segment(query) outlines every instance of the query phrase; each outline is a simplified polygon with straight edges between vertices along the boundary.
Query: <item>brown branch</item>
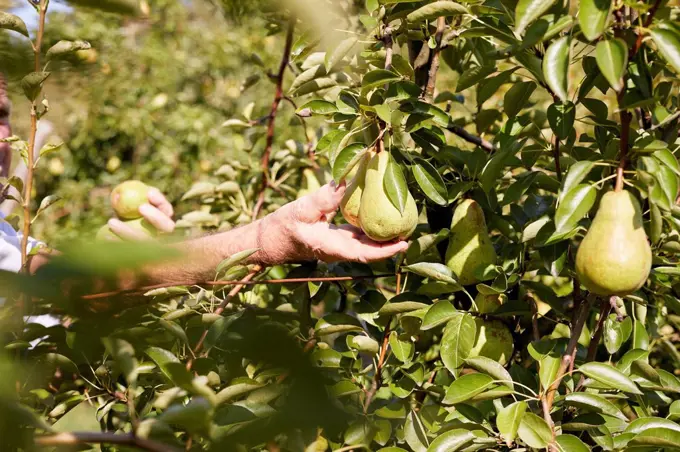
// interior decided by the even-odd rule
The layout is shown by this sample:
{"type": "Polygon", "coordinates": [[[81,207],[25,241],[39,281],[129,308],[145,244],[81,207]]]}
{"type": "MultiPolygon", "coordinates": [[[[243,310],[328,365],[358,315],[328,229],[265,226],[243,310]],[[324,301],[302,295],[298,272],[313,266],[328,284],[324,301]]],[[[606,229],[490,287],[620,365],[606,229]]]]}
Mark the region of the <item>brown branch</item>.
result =
{"type": "Polygon", "coordinates": [[[284,96],[283,89],[284,74],[289,61],[293,39],[294,30],[296,21],[295,17],[290,17],[289,22],[284,49],[278,71],[275,77],[276,83],[275,95],[270,110],[269,114],[265,148],[261,160],[263,175],[262,187],[252,214],[252,220],[256,219],[263,205],[265,192],[269,184],[269,162],[274,140],[276,115],[281,101],[284,96]]]}
{"type": "MultiPolygon", "coordinates": [[[[591,338],[586,357],[585,362],[591,362],[595,357],[599,343],[602,337],[604,330],[604,324],[611,310],[611,305],[610,301],[601,300],[601,303],[599,317],[597,324],[591,338]]],[[[574,390],[579,392],[585,380],[584,375],[581,375],[579,382],[574,390]]]]}
{"type": "Polygon", "coordinates": [[[468,142],[476,145],[490,152],[496,151],[496,147],[493,144],[486,140],[480,137],[470,133],[463,128],[459,126],[451,124],[446,129],[468,142]]]}
{"type": "Polygon", "coordinates": [[[572,324],[571,336],[565,352],[562,358],[555,381],[549,387],[545,396],[548,410],[551,410],[555,395],[566,373],[566,371],[575,358],[577,344],[585,323],[588,318],[590,311],[590,300],[586,299],[579,304],[579,314],[575,324],[572,324]]]}
{"type": "Polygon", "coordinates": [[[446,24],[445,17],[442,16],[437,19],[437,27],[435,35],[435,41],[436,45],[434,49],[428,75],[428,80],[424,91],[422,97],[425,102],[432,102],[434,95],[437,74],[440,65],[439,60],[442,38],[446,24]]]}
{"type": "Polygon", "coordinates": [[[528,294],[527,298],[528,298],[530,306],[532,313],[532,319],[533,341],[540,341],[540,334],[538,326],[538,310],[536,302],[532,294],[528,294]]]}
{"type": "Polygon", "coordinates": [[[80,299],[88,300],[106,298],[121,295],[125,295],[140,294],[151,290],[179,286],[222,286],[242,284],[246,285],[269,284],[281,284],[311,282],[323,282],[346,281],[369,279],[375,279],[394,276],[391,274],[379,274],[375,275],[339,276],[325,277],[319,277],[297,278],[247,281],[241,280],[191,281],[176,281],[141,287],[133,289],[129,289],[106,292],[84,295],[80,299]]]}
{"type": "MultiPolygon", "coordinates": [[[[655,2],[648,12],[643,24],[643,28],[648,28],[651,24],[656,13],[662,2],[662,0],[656,0],[655,2]]],[[[635,56],[641,47],[642,43],[643,37],[642,31],[640,31],[636,40],[634,44],[629,53],[629,55],[631,58],[635,56]]]]}
{"type": "MultiPolygon", "coordinates": [[[[37,131],[38,114],[36,100],[32,100],[30,115],[30,132],[27,153],[27,173],[24,188],[23,211],[23,235],[21,243],[21,251],[22,267],[25,272],[28,272],[27,259],[28,240],[30,235],[31,215],[30,209],[31,204],[34,170],[34,150],[37,131]]],[[[41,0],[39,6],[39,20],[36,41],[34,45],[34,72],[40,72],[40,59],[47,7],[47,1],[41,0]]]]}
{"type": "Polygon", "coordinates": [[[375,395],[382,385],[382,371],[386,358],[389,345],[389,337],[391,330],[390,325],[391,327],[392,318],[390,318],[384,330],[379,358],[372,382],[371,388],[366,393],[363,410],[366,414],[375,395]]]}
{"type": "Polygon", "coordinates": [[[35,444],[39,446],[73,446],[85,444],[112,444],[128,446],[152,452],[179,452],[179,450],[171,446],[164,444],[130,435],[117,434],[109,432],[66,432],[53,435],[45,436],[40,436],[35,439],[35,444]]]}
{"type": "MultiPolygon", "coordinates": [[[[256,265],[250,272],[250,273],[243,278],[240,283],[234,286],[225,298],[214,312],[214,314],[221,315],[227,306],[246,284],[262,270],[262,266],[256,265]]],[[[193,349],[194,355],[201,351],[209,330],[206,329],[193,349]]],[[[186,363],[187,370],[190,370],[193,364],[193,358],[186,363]]]]}
{"type": "Polygon", "coordinates": [[[393,45],[392,30],[390,26],[385,26],[383,33],[383,40],[385,47],[386,53],[385,62],[385,66],[384,66],[386,70],[391,70],[392,66],[393,54],[393,45]]]}

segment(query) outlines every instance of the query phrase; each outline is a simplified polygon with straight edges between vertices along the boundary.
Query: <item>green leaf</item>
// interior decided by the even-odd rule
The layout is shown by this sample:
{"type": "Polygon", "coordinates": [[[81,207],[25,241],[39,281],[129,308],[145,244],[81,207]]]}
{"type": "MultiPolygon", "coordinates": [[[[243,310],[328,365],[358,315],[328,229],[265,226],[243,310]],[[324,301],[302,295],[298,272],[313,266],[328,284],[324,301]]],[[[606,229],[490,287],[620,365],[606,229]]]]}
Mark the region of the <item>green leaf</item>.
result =
{"type": "Polygon", "coordinates": [[[565,102],[556,102],[550,105],[547,111],[548,121],[552,130],[559,139],[563,140],[568,138],[573,129],[574,123],[575,121],[576,109],[573,103],[569,101],[565,102]]]}
{"type": "Polygon", "coordinates": [[[680,431],[663,428],[651,428],[640,433],[629,442],[630,445],[651,446],[667,448],[668,450],[680,448],[680,431]]]}
{"type": "Polygon", "coordinates": [[[456,376],[459,368],[464,364],[464,360],[468,357],[474,345],[476,338],[477,327],[473,318],[468,314],[459,313],[452,318],[446,326],[441,342],[440,356],[446,368],[456,376]]]}
{"type": "Polygon", "coordinates": [[[135,352],[133,346],[128,342],[119,338],[108,337],[106,338],[101,338],[107,350],[113,357],[120,369],[123,373],[129,385],[134,388],[136,386],[138,373],[138,362],[135,356],[135,352]]]}
{"type": "Polygon", "coordinates": [[[512,378],[510,374],[499,362],[483,356],[478,356],[465,359],[465,365],[478,371],[486,374],[492,377],[497,381],[510,388],[514,388],[512,378]]]}
{"type": "Polygon", "coordinates": [[[333,163],[333,177],[337,184],[339,183],[347,177],[351,171],[367,154],[369,150],[363,143],[353,143],[341,150],[337,155],[333,163]]]}
{"type": "Polygon", "coordinates": [[[260,249],[258,247],[253,249],[247,249],[236,253],[228,257],[218,264],[216,271],[216,275],[223,275],[227,271],[236,265],[240,264],[260,249]]]}
{"type": "Polygon", "coordinates": [[[457,311],[448,300],[441,300],[440,301],[432,305],[428,310],[423,319],[421,326],[421,330],[425,331],[434,328],[447,322],[457,315],[457,311]]]}
{"type": "Polygon", "coordinates": [[[353,36],[346,39],[341,42],[334,48],[332,52],[326,52],[325,59],[325,63],[324,61],[326,71],[330,73],[332,69],[340,63],[343,59],[352,49],[356,44],[359,39],[353,36]]]}
{"type": "Polygon", "coordinates": [[[407,15],[407,20],[412,23],[420,22],[426,20],[432,20],[443,16],[445,17],[466,14],[470,12],[464,6],[452,1],[435,1],[419,8],[407,15]]]}
{"type": "Polygon", "coordinates": [[[403,214],[406,204],[407,199],[409,194],[406,180],[401,167],[393,158],[390,153],[386,170],[383,181],[383,186],[385,193],[392,204],[396,208],[403,214]]]}
{"type": "Polygon", "coordinates": [[[657,26],[649,32],[659,52],[669,64],[673,67],[676,72],[680,74],[680,33],[670,28],[660,28],[657,26]]]}
{"type": "Polygon", "coordinates": [[[571,41],[569,36],[564,36],[554,41],[547,49],[543,60],[542,69],[545,81],[552,91],[565,103],[568,99],[568,71],[570,59],[570,51],[571,41]]]}
{"type": "Polygon", "coordinates": [[[381,86],[388,83],[397,81],[402,80],[400,76],[394,72],[382,69],[376,69],[365,74],[362,80],[362,91],[369,90],[373,88],[381,86]]]}
{"type": "Polygon", "coordinates": [[[523,401],[517,401],[499,410],[496,421],[496,425],[506,444],[511,444],[517,436],[520,425],[524,415],[527,410],[528,406],[527,402],[523,401]]]}
{"type": "Polygon", "coordinates": [[[31,72],[22,79],[20,84],[25,95],[31,102],[35,100],[39,95],[42,89],[43,84],[50,74],[50,72],[31,72]]]}
{"type": "Polygon", "coordinates": [[[526,82],[517,82],[505,93],[503,105],[504,111],[509,118],[514,118],[525,106],[536,87],[536,83],[532,81],[526,82]]]}
{"type": "Polygon", "coordinates": [[[294,93],[297,96],[302,96],[308,94],[316,93],[316,92],[336,86],[338,83],[335,79],[328,77],[321,77],[305,83],[297,88],[294,93]]]}
{"type": "Polygon", "coordinates": [[[561,451],[566,452],[589,452],[591,449],[582,441],[576,436],[569,434],[563,434],[557,436],[555,440],[557,444],[561,451]]]}
{"type": "Polygon", "coordinates": [[[522,34],[529,24],[530,24],[541,16],[551,8],[555,1],[556,0],[519,0],[515,10],[515,29],[518,34],[522,34]]]}
{"type": "Polygon", "coordinates": [[[401,267],[404,269],[417,274],[421,276],[429,278],[433,280],[440,281],[450,284],[456,285],[462,288],[454,278],[451,270],[445,265],[437,263],[424,262],[420,262],[401,267]]]}
{"type": "Polygon", "coordinates": [[[680,427],[677,423],[665,418],[653,417],[640,417],[631,422],[625,429],[624,432],[638,434],[646,430],[653,428],[663,428],[680,432],[680,427]]]}
{"type": "Polygon", "coordinates": [[[169,424],[178,426],[190,432],[205,432],[209,428],[213,410],[212,406],[208,400],[202,397],[193,397],[187,405],[177,404],[172,405],[159,416],[159,420],[169,424]]]}
{"type": "Polygon", "coordinates": [[[46,58],[49,60],[63,57],[73,53],[80,50],[87,50],[91,48],[90,43],[83,41],[78,40],[76,41],[71,41],[61,40],[52,46],[46,53],[46,58]]]}
{"type": "Polygon", "coordinates": [[[389,337],[389,343],[393,353],[396,358],[402,362],[406,363],[410,363],[413,358],[415,351],[415,345],[410,339],[408,335],[402,338],[394,331],[392,331],[389,337]]]}
{"type": "Polygon", "coordinates": [[[462,450],[472,442],[477,437],[470,430],[460,429],[454,429],[445,432],[437,437],[430,445],[427,450],[427,452],[453,452],[462,450]]]}
{"type": "Polygon", "coordinates": [[[322,78],[328,74],[326,70],[324,65],[317,64],[304,71],[295,77],[289,88],[289,92],[294,92],[299,89],[303,86],[309,83],[318,78],[322,78]]]}
{"type": "Polygon", "coordinates": [[[566,395],[564,400],[567,405],[575,406],[582,409],[600,414],[604,414],[615,417],[622,420],[626,420],[625,415],[611,402],[604,398],[592,393],[574,392],[573,393],[566,395]]]}
{"type": "Polygon", "coordinates": [[[623,88],[623,79],[628,61],[628,47],[625,41],[619,38],[614,39],[599,41],[596,47],[596,61],[599,68],[605,78],[613,89],[618,92],[623,88]]]}
{"type": "Polygon", "coordinates": [[[596,162],[588,161],[579,161],[570,166],[565,177],[562,188],[558,197],[558,202],[559,204],[567,193],[568,193],[586,178],[594,166],[596,162]]]}
{"type": "Polygon", "coordinates": [[[307,117],[313,114],[322,115],[326,115],[336,113],[338,110],[336,104],[327,101],[321,100],[313,100],[306,103],[302,106],[296,110],[296,114],[303,117],[307,117]]]}
{"type": "Polygon", "coordinates": [[[29,34],[26,25],[22,19],[15,15],[6,12],[0,11],[0,29],[6,29],[17,32],[29,38],[29,34]]]}
{"type": "Polygon", "coordinates": [[[428,162],[419,158],[414,161],[414,164],[412,170],[414,177],[426,196],[431,200],[437,204],[444,206],[448,204],[447,200],[448,194],[445,184],[441,176],[433,166],[428,162]]]}
{"type": "Polygon", "coordinates": [[[473,66],[467,69],[462,73],[457,82],[455,92],[460,92],[474,85],[496,71],[496,67],[493,65],[485,65],[483,66],[473,66]]]}
{"type": "Polygon", "coordinates": [[[494,386],[495,386],[494,379],[486,374],[478,373],[473,373],[461,376],[454,381],[449,387],[446,392],[445,398],[443,399],[442,403],[447,404],[456,404],[464,402],[494,386]]]}
{"type": "Polygon", "coordinates": [[[575,228],[578,223],[588,212],[593,206],[596,200],[597,192],[594,186],[587,184],[579,184],[568,192],[562,200],[555,213],[555,230],[556,234],[566,233],[575,228]]]}
{"type": "Polygon", "coordinates": [[[208,330],[204,343],[204,347],[207,351],[217,344],[219,339],[224,332],[227,331],[230,325],[241,317],[242,313],[238,311],[238,313],[231,315],[228,317],[220,317],[212,324],[208,330]]]}
{"type": "Polygon", "coordinates": [[[601,36],[605,29],[611,6],[611,0],[581,0],[579,4],[579,11],[578,16],[580,28],[588,41],[593,41],[601,36]]]}
{"type": "Polygon", "coordinates": [[[582,365],[577,369],[588,377],[603,384],[616,389],[634,394],[641,395],[642,393],[633,381],[616,368],[606,364],[597,362],[590,362],[582,365]]]}
{"type": "Polygon", "coordinates": [[[549,443],[552,442],[552,431],[544,419],[530,412],[526,412],[523,416],[518,430],[518,434],[521,440],[529,446],[533,448],[546,448],[549,443]]]}

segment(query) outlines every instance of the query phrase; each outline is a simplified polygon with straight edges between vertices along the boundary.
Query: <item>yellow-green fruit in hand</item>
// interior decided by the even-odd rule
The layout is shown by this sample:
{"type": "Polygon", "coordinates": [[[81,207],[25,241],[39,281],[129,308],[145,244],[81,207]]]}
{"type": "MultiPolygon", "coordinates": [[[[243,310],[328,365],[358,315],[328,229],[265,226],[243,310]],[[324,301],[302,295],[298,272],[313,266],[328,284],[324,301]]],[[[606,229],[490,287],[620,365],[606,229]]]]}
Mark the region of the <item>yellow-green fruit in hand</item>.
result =
{"type": "Polygon", "coordinates": [[[110,198],[112,206],[116,214],[120,219],[129,220],[139,218],[142,216],[139,212],[139,207],[143,204],[148,202],[148,193],[150,189],[147,185],[140,181],[134,180],[130,180],[122,183],[115,187],[112,192],[110,198]]]}
{"type": "Polygon", "coordinates": [[[134,231],[143,235],[146,237],[153,237],[157,235],[157,231],[146,219],[142,218],[137,219],[124,221],[125,225],[130,228],[134,231]]]}
{"type": "Polygon", "coordinates": [[[638,290],[646,281],[651,270],[652,252],[643,226],[641,206],[629,191],[612,191],[603,195],[596,215],[578,250],[576,258],[576,270],[579,280],[590,292],[603,296],[619,295],[623,296],[638,290]]]}
{"type": "Polygon", "coordinates": [[[513,338],[511,333],[507,326],[498,320],[485,320],[481,318],[476,318],[475,321],[477,328],[477,333],[475,343],[468,357],[474,357],[483,356],[498,362],[502,365],[506,365],[511,358],[514,350],[513,343],[513,338]]]}
{"type": "Polygon", "coordinates": [[[388,241],[396,239],[406,239],[413,233],[417,225],[418,219],[417,205],[409,191],[403,213],[396,208],[389,199],[383,187],[383,182],[390,158],[390,154],[384,150],[374,155],[368,163],[359,211],[359,222],[364,233],[374,241],[388,241]]]}
{"type": "Polygon", "coordinates": [[[314,172],[311,168],[307,168],[303,170],[303,175],[305,182],[305,187],[300,190],[297,195],[297,199],[314,192],[320,188],[322,188],[314,172]]]}
{"type": "Polygon", "coordinates": [[[95,240],[100,241],[114,241],[121,239],[110,229],[108,225],[103,225],[98,231],[95,237],[95,240]]]}
{"type": "Polygon", "coordinates": [[[346,191],[340,205],[341,211],[346,221],[353,226],[360,227],[359,220],[359,212],[362,195],[364,187],[366,171],[373,152],[368,152],[361,160],[358,165],[354,176],[347,186],[346,191]]]}
{"type": "Polygon", "coordinates": [[[451,236],[445,259],[447,265],[456,275],[460,284],[465,285],[474,284],[480,282],[475,274],[476,270],[496,263],[497,257],[488,233],[483,211],[477,202],[469,198],[460,203],[454,212],[450,230],[451,236]]]}

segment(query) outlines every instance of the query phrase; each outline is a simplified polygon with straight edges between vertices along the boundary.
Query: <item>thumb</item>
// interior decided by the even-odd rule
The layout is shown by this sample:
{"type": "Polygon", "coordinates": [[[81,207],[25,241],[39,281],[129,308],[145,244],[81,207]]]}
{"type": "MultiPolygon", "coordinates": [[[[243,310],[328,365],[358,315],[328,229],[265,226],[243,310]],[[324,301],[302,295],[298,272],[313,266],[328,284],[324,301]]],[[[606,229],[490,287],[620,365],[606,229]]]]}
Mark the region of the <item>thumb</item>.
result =
{"type": "Polygon", "coordinates": [[[338,208],[345,193],[346,187],[343,181],[339,186],[334,181],[325,185],[316,191],[308,195],[303,197],[298,201],[299,205],[297,211],[298,220],[309,223],[316,222],[326,218],[326,215],[334,213],[338,208]]]}

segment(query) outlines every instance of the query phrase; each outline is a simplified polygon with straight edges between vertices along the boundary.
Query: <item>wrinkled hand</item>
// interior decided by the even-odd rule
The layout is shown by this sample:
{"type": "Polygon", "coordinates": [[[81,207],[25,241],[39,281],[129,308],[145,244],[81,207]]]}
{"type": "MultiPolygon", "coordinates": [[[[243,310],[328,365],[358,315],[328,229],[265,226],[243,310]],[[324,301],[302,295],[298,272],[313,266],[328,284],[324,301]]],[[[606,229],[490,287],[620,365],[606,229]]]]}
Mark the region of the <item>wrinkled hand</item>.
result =
{"type": "Polygon", "coordinates": [[[339,206],[346,189],[344,183],[339,186],[332,182],[314,192],[286,205],[261,220],[258,231],[258,245],[262,262],[267,264],[316,259],[327,262],[344,261],[369,262],[383,260],[406,250],[408,246],[405,241],[387,242],[374,242],[359,229],[350,225],[337,226],[329,223],[339,206]]]}
{"type": "MultiPolygon", "coordinates": [[[[172,219],[173,213],[173,207],[161,192],[155,188],[150,188],[148,195],[148,203],[143,204],[139,209],[140,214],[155,228],[162,233],[172,233],[175,227],[175,223],[172,219]]],[[[108,221],[109,228],[117,235],[125,240],[144,240],[150,238],[139,231],[134,230],[118,219],[113,218],[108,221]]]]}

